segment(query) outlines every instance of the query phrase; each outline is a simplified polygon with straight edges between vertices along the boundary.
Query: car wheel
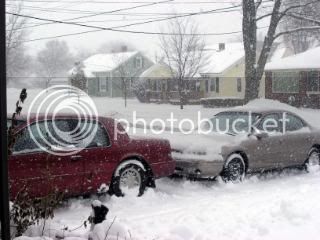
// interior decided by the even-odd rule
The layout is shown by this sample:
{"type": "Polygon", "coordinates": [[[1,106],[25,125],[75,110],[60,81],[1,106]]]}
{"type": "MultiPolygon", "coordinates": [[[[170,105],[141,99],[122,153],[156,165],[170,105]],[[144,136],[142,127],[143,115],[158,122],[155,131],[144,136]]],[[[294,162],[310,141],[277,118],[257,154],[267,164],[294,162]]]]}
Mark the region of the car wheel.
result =
{"type": "Polygon", "coordinates": [[[234,183],[239,182],[243,180],[245,176],[245,165],[243,157],[239,154],[232,154],[232,155],[228,157],[221,175],[222,179],[226,182],[232,182],[234,183]]]}
{"type": "Polygon", "coordinates": [[[315,148],[312,148],[309,153],[308,156],[308,158],[305,164],[305,169],[306,167],[307,172],[312,172],[318,170],[320,165],[320,153],[319,149],[315,148]]]}
{"type": "Polygon", "coordinates": [[[116,196],[121,197],[119,196],[132,195],[139,196],[143,195],[144,192],[146,188],[146,173],[142,167],[136,164],[132,163],[125,165],[116,171],[118,172],[114,178],[112,185],[113,192],[116,196]]]}

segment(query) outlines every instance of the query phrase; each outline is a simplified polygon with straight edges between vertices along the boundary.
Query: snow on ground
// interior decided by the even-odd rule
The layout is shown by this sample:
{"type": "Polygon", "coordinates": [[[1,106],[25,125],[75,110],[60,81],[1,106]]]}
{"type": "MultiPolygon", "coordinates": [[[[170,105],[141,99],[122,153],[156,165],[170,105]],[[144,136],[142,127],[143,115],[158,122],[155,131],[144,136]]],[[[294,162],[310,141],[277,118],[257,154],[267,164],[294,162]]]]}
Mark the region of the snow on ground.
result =
{"type": "MultiPolygon", "coordinates": [[[[183,119],[189,119],[197,123],[199,113],[201,118],[210,118],[220,111],[227,110],[224,108],[204,108],[199,105],[185,105],[183,110],[179,110],[179,106],[167,104],[158,104],[154,103],[150,104],[143,104],[135,99],[129,99],[127,108],[124,107],[124,100],[120,98],[93,97],[93,100],[96,105],[98,111],[101,116],[110,116],[119,119],[123,118],[132,123],[135,113],[136,115],[136,119],[144,119],[148,125],[156,118],[164,120],[167,127],[170,127],[170,123],[166,120],[171,117],[171,113],[178,121],[174,121],[174,127],[178,127],[179,123],[183,119]]],[[[274,108],[288,110],[293,112],[299,115],[309,122],[312,125],[320,128],[319,122],[320,118],[320,110],[308,109],[298,109],[274,100],[258,99],[249,103],[246,107],[253,108],[274,108]]],[[[13,112],[15,108],[15,104],[21,90],[17,89],[8,89],[8,112],[13,112]]],[[[39,89],[27,89],[28,96],[25,102],[22,113],[27,113],[27,110],[36,95],[42,91],[39,89]]],[[[189,129],[190,127],[186,122],[181,128],[189,129]]],[[[160,125],[159,122],[154,122],[154,125],[160,125]]],[[[139,125],[142,122],[138,122],[139,125]]]]}
{"type": "MultiPolygon", "coordinates": [[[[261,177],[253,176],[246,180],[242,184],[205,183],[182,181],[174,181],[166,179],[158,180],[156,190],[150,189],[140,198],[130,196],[122,198],[111,197],[102,201],[110,210],[108,217],[109,224],[115,217],[115,229],[121,229],[123,235],[130,236],[134,239],[184,240],[193,239],[201,240],[224,239],[251,240],[266,239],[279,240],[288,239],[292,240],[309,239],[318,239],[320,232],[320,207],[319,203],[320,197],[320,172],[309,174],[295,171],[281,175],[275,174],[261,177]],[[129,233],[123,232],[125,228],[129,233]]],[[[67,226],[71,229],[80,225],[90,215],[90,200],[72,199],[67,207],[56,211],[55,219],[50,222],[57,228],[67,226]]],[[[75,233],[82,234],[89,230],[82,228],[75,233]]]]}
{"type": "MultiPolygon", "coordinates": [[[[240,184],[225,184],[217,182],[203,182],[175,181],[167,179],[158,180],[156,190],[149,189],[144,196],[138,198],[131,196],[120,198],[113,197],[100,199],[110,210],[107,223],[95,231],[100,234],[103,229],[106,230],[114,218],[116,222],[111,229],[114,236],[119,232],[127,239],[194,240],[230,239],[245,240],[269,239],[278,240],[318,239],[320,232],[320,171],[308,174],[297,171],[290,171],[283,174],[278,173],[260,176],[251,176],[240,184]]],[[[205,117],[210,117],[224,109],[205,109],[200,106],[186,106],[184,110],[180,110],[178,106],[162,104],[142,104],[135,100],[128,100],[128,108],[124,108],[123,99],[93,98],[101,115],[110,115],[132,119],[132,112],[137,110],[137,116],[149,122],[155,117],[165,119],[169,118],[172,111],[178,119],[187,118],[196,120],[198,110],[205,117]]],[[[71,199],[66,207],[57,210],[54,219],[46,223],[47,228],[53,231],[63,229],[66,225],[70,229],[77,228],[87,219],[91,211],[90,202],[97,197],[89,199],[71,199]]],[[[267,100],[257,100],[249,103],[249,107],[275,107],[290,110],[305,118],[312,125],[319,126],[320,116],[320,110],[302,109],[296,109],[275,101],[267,100]]],[[[8,109],[12,112],[19,93],[17,89],[8,89],[8,109]]],[[[73,240],[87,237],[88,229],[81,227],[72,232],[73,240]]],[[[40,90],[28,90],[28,98],[22,111],[25,112],[33,97],[40,90]]],[[[26,233],[30,236],[39,234],[36,227],[26,233]]]]}

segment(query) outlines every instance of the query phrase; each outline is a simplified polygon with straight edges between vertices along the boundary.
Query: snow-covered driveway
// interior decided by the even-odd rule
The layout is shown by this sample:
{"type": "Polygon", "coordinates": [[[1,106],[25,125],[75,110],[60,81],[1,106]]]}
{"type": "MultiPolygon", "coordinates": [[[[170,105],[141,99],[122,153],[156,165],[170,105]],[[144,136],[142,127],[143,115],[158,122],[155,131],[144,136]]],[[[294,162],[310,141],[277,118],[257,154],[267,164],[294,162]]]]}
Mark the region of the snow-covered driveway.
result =
{"type": "MultiPolygon", "coordinates": [[[[116,217],[115,221],[130,232],[133,239],[162,239],[179,240],[195,239],[199,240],[226,239],[248,240],[267,239],[279,240],[290,239],[318,239],[320,232],[320,183],[320,172],[307,174],[299,171],[290,171],[283,174],[270,174],[262,176],[252,176],[240,184],[226,184],[215,182],[205,183],[182,181],[174,181],[167,179],[157,181],[157,190],[149,189],[144,196],[138,198],[129,196],[122,198],[113,197],[109,199],[103,199],[104,203],[111,209],[107,218],[111,221],[116,217]]],[[[54,221],[55,228],[59,224],[61,228],[65,225],[71,228],[78,226],[90,214],[90,200],[71,200],[68,207],[57,211],[54,221]]],[[[78,229],[79,233],[86,231],[85,229],[78,229]]]]}

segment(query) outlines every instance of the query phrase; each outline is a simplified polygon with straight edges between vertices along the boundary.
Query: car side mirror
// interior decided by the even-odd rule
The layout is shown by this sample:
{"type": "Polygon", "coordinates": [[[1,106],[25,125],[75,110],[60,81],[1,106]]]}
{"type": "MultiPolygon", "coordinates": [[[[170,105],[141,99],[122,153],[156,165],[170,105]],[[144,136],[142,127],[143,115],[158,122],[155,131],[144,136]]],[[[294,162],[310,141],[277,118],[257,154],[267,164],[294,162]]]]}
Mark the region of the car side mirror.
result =
{"type": "Polygon", "coordinates": [[[258,140],[262,140],[261,139],[269,137],[268,133],[264,132],[257,132],[253,134],[258,140]]]}
{"type": "Polygon", "coordinates": [[[262,140],[261,139],[269,137],[269,134],[268,133],[263,131],[259,131],[258,129],[254,128],[252,128],[251,131],[252,132],[248,135],[255,136],[258,140],[262,140]]]}

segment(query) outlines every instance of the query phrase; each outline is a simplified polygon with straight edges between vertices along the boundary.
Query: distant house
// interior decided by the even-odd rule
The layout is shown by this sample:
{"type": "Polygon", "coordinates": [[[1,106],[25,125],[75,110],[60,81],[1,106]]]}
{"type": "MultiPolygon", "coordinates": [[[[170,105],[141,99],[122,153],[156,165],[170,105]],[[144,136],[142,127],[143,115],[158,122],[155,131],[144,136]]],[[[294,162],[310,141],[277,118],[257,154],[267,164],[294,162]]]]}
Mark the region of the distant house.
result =
{"type": "MultiPolygon", "coordinates": [[[[148,68],[153,65],[152,61],[140,52],[136,51],[132,51],[128,52],[124,52],[104,54],[96,54],[82,61],[82,69],[87,79],[87,91],[90,96],[98,96],[121,97],[123,93],[123,84],[125,83],[129,92],[129,97],[131,91],[135,85],[138,76],[148,68]]],[[[69,76],[73,74],[76,69],[74,68],[69,71],[69,76]]]]}
{"type": "Polygon", "coordinates": [[[268,63],[265,68],[266,82],[265,88],[266,98],[279,100],[280,101],[299,107],[303,106],[316,108],[320,108],[320,47],[312,49],[305,52],[268,63]]]}
{"type": "MultiPolygon", "coordinates": [[[[201,91],[203,91],[203,98],[222,99],[243,99],[245,90],[245,80],[244,76],[245,66],[244,58],[245,54],[243,44],[244,43],[238,42],[236,43],[222,43],[206,47],[206,51],[208,56],[208,64],[201,70],[200,74],[204,79],[201,86],[201,91]]],[[[259,94],[262,98],[264,95],[264,79],[262,79],[262,85],[261,90],[259,94]]]]}
{"type": "MultiPolygon", "coordinates": [[[[164,62],[160,62],[155,64],[148,69],[140,75],[140,81],[144,83],[144,86],[147,91],[146,97],[148,102],[150,101],[163,102],[179,102],[178,84],[177,80],[174,75],[171,71],[170,67],[164,62]]],[[[186,78],[183,84],[185,85],[183,94],[185,101],[190,103],[196,101],[200,99],[200,78],[186,78]]]]}
{"type": "MultiPolygon", "coordinates": [[[[209,55],[208,63],[200,73],[201,76],[204,80],[201,85],[201,92],[203,92],[203,98],[201,102],[205,106],[213,107],[226,106],[239,105],[243,104],[245,92],[245,60],[244,58],[245,54],[243,44],[242,42],[237,42],[235,43],[221,43],[206,47],[208,57],[209,55]]],[[[275,43],[269,55],[268,61],[280,59],[287,55],[291,54],[289,49],[279,43],[275,43]]],[[[265,97],[265,77],[264,74],[260,82],[259,97],[265,97]]],[[[257,42],[257,54],[259,55],[262,46],[262,42],[257,42]]]]}

